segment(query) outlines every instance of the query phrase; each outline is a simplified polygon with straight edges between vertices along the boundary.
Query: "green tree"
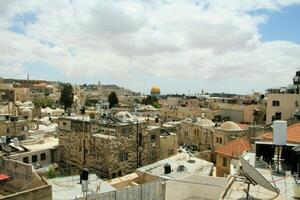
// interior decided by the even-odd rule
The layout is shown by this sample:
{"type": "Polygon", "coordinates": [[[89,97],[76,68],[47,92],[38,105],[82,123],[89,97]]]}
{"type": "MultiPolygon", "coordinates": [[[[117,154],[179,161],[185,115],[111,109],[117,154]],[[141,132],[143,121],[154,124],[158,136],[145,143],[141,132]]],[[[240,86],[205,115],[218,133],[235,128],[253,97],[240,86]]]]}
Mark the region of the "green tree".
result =
{"type": "Polygon", "coordinates": [[[54,101],[53,100],[46,97],[40,97],[33,99],[32,103],[33,102],[35,106],[44,108],[47,107],[53,108],[54,104],[54,101]]]}
{"type": "Polygon", "coordinates": [[[146,96],[148,97],[144,98],[142,103],[146,105],[150,105],[158,109],[162,107],[161,106],[158,102],[158,101],[157,97],[153,96],[146,96]]]}
{"type": "Polygon", "coordinates": [[[118,105],[119,101],[117,96],[115,92],[114,91],[110,93],[108,97],[109,107],[112,108],[118,105]]]}
{"type": "Polygon", "coordinates": [[[65,111],[72,106],[74,97],[73,88],[71,84],[67,83],[68,84],[64,84],[62,89],[61,92],[60,102],[64,107],[64,109],[65,111]]]}

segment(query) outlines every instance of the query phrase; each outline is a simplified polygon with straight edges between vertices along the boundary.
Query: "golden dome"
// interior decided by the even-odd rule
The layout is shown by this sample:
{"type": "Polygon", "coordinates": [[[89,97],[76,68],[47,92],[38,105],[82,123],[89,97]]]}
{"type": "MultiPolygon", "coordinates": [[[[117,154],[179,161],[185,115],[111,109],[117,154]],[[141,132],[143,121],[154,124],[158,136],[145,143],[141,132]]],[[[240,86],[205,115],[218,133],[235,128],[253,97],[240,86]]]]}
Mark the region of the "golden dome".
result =
{"type": "Polygon", "coordinates": [[[159,87],[155,85],[155,87],[154,85],[151,89],[151,94],[156,95],[160,94],[160,88],[159,87]]]}

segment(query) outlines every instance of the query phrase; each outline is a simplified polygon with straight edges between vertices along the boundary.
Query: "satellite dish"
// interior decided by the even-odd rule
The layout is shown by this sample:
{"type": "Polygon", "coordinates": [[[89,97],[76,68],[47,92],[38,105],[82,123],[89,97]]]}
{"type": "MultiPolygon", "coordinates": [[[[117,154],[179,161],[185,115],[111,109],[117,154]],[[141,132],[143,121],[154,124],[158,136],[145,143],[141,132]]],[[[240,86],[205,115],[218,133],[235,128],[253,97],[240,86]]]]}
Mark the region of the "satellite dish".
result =
{"type": "Polygon", "coordinates": [[[251,179],[251,181],[270,191],[272,191],[278,194],[279,194],[279,192],[274,186],[270,184],[270,182],[265,179],[257,170],[253,167],[241,156],[240,157],[240,162],[242,166],[242,169],[246,177],[247,178],[251,179]]]}

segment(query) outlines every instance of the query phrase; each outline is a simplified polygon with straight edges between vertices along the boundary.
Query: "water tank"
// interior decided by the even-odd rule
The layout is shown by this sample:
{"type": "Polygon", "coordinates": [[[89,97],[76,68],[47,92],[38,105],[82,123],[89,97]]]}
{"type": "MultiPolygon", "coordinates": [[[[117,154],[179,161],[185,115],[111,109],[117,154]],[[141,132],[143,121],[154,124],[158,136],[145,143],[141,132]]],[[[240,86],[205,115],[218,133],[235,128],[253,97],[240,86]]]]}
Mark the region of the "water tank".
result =
{"type": "Polygon", "coordinates": [[[6,143],[6,136],[1,136],[1,143],[6,143]]]}
{"type": "Polygon", "coordinates": [[[171,165],[167,164],[164,165],[164,170],[165,174],[170,174],[171,172],[171,165]]]}
{"type": "Polygon", "coordinates": [[[273,122],[273,143],[276,145],[286,145],[286,140],[287,126],[287,122],[285,121],[278,120],[273,122]]]}
{"type": "Polygon", "coordinates": [[[19,140],[18,138],[13,138],[14,146],[19,146],[20,145],[19,140]]]}
{"type": "Polygon", "coordinates": [[[89,173],[88,169],[84,168],[81,173],[81,179],[84,180],[88,180],[89,173]]]}

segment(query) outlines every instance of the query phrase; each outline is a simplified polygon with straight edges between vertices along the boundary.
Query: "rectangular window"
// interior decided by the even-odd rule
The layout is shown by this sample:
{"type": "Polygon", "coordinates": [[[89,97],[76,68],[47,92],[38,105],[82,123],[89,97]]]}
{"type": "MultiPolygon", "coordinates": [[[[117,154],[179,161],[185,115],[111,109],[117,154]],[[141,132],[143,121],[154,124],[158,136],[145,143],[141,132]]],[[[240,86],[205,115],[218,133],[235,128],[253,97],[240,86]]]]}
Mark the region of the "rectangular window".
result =
{"type": "Polygon", "coordinates": [[[150,142],[155,142],[156,140],[156,135],[151,135],[150,140],[152,141],[150,142]]]}
{"type": "Polygon", "coordinates": [[[277,100],[273,100],[272,102],[272,106],[276,107],[280,106],[280,102],[277,100]]]}
{"type": "Polygon", "coordinates": [[[40,160],[43,160],[41,161],[46,160],[46,154],[45,153],[41,153],[40,156],[40,160]]]}
{"type": "Polygon", "coordinates": [[[63,122],[63,126],[66,126],[68,124],[65,122],[63,122]]]}
{"type": "Polygon", "coordinates": [[[23,163],[29,163],[29,161],[28,157],[24,157],[23,159],[23,163]]]}
{"type": "Polygon", "coordinates": [[[226,167],[227,165],[227,158],[223,157],[223,167],[226,167]]]}
{"type": "Polygon", "coordinates": [[[188,131],[185,131],[184,135],[187,136],[188,136],[188,131]]]}
{"type": "Polygon", "coordinates": [[[32,163],[37,162],[38,158],[37,155],[32,155],[32,163]]]}
{"type": "Polygon", "coordinates": [[[128,159],[128,153],[127,152],[123,152],[125,153],[121,153],[119,156],[119,159],[121,162],[129,160],[128,159]]]}
{"type": "Polygon", "coordinates": [[[168,154],[169,156],[174,154],[174,149],[168,149],[168,154]]]}
{"type": "Polygon", "coordinates": [[[131,132],[131,128],[125,127],[127,128],[123,128],[122,131],[123,134],[130,134],[131,132]]]}

